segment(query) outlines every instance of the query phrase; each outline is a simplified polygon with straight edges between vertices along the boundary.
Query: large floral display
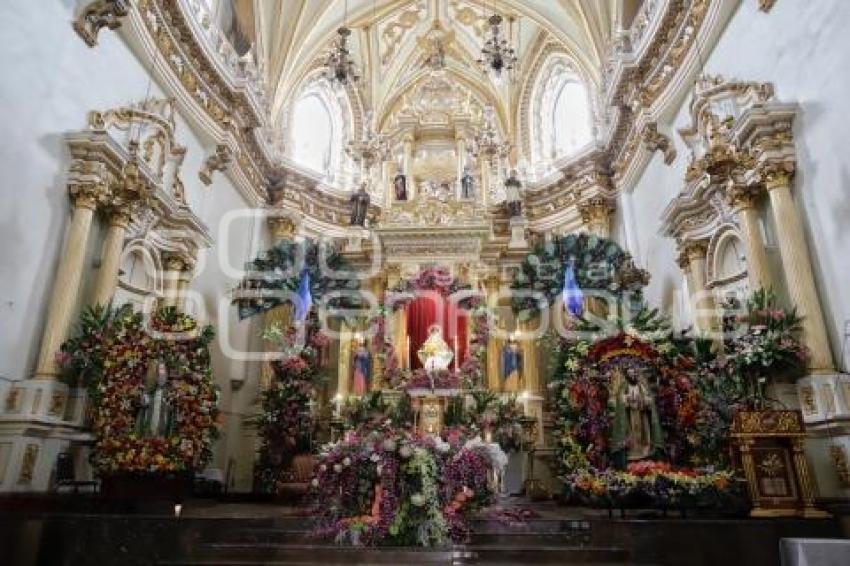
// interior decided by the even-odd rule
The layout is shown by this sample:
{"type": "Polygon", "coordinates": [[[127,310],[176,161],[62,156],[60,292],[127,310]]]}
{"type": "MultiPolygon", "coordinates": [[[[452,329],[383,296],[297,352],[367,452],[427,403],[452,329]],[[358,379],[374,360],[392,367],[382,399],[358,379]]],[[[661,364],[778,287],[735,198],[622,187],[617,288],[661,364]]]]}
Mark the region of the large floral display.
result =
{"type": "Polygon", "coordinates": [[[212,442],[217,437],[218,392],[212,377],[208,346],[213,336],[212,326],[200,327],[192,317],[169,307],[154,313],[146,324],[142,315],[127,305],[115,310],[98,307],[86,311],[82,317],[79,335],[64,344],[59,355],[61,363],[70,369],[89,389],[92,430],[95,436],[91,459],[95,471],[102,476],[140,474],[188,473],[201,468],[210,460],[212,442]],[[159,384],[159,397],[151,394],[150,377],[152,373],[166,379],[159,384]],[[159,422],[152,426],[149,417],[152,413],[160,416],[159,422]],[[147,409],[157,403],[156,413],[147,409]]]}
{"type": "Polygon", "coordinates": [[[317,536],[357,545],[438,545],[466,540],[469,533],[468,519],[473,512],[491,501],[493,495],[488,478],[493,467],[503,465],[501,452],[478,441],[450,444],[437,437],[422,436],[384,424],[383,426],[362,427],[338,443],[328,446],[320,456],[318,471],[313,483],[316,494],[318,521],[317,536]]]}
{"type": "Polygon", "coordinates": [[[290,478],[290,466],[295,455],[311,453],[315,432],[316,420],[311,407],[316,397],[316,385],[322,350],[328,346],[328,338],[318,330],[314,319],[306,323],[300,343],[295,326],[283,330],[275,324],[265,330],[264,337],[276,344],[281,355],[279,359],[272,363],[273,378],[268,388],[260,393],[262,411],[255,422],[261,442],[258,461],[255,467],[255,477],[260,491],[272,494],[279,493],[290,478]]]}

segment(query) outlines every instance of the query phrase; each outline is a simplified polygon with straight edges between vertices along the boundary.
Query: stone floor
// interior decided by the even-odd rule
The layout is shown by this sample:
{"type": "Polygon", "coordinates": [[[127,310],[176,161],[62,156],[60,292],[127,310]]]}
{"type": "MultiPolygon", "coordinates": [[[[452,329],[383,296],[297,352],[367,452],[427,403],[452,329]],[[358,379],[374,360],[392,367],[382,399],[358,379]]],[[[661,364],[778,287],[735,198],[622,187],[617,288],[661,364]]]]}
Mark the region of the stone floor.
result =
{"type": "Polygon", "coordinates": [[[310,537],[311,518],[306,508],[256,503],[234,503],[194,500],[184,503],[180,518],[174,517],[173,508],[144,506],[132,513],[92,508],[76,510],[42,501],[40,505],[18,501],[16,505],[0,504],[0,564],[26,565],[176,565],[341,564],[553,564],[612,565],[773,566],[779,563],[779,538],[792,537],[839,538],[843,534],[836,520],[682,518],[633,513],[624,518],[609,518],[607,512],[509,499],[481,514],[473,523],[474,533],[468,544],[436,549],[397,548],[371,549],[341,547],[310,537]],[[526,515],[523,521],[515,520],[519,514],[526,515]]]}

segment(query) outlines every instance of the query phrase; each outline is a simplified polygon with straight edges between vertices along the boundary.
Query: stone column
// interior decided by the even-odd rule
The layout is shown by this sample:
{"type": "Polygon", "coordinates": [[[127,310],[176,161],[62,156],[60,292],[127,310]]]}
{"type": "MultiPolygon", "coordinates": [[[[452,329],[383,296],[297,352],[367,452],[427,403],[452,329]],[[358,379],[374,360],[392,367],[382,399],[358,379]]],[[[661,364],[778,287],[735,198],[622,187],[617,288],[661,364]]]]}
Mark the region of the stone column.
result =
{"type": "MultiPolygon", "coordinates": [[[[382,357],[383,349],[383,345],[373,341],[371,350],[372,352],[372,374],[371,387],[373,391],[381,390],[383,384],[383,376],[384,370],[382,357]]],[[[376,299],[377,304],[381,305],[386,287],[386,277],[379,275],[372,279],[371,289],[376,299]]]]}
{"type": "Polygon", "coordinates": [[[769,288],[773,286],[767,254],[763,242],[759,224],[759,217],[757,205],[757,193],[745,187],[732,187],[728,192],[729,201],[738,218],[741,232],[744,240],[746,251],[747,269],[750,286],[753,291],[764,288],[769,288]]]}
{"type": "Polygon", "coordinates": [[[382,180],[384,199],[384,205],[388,208],[394,202],[393,171],[394,162],[388,160],[382,162],[382,180]]]}
{"type": "Polygon", "coordinates": [[[177,294],[175,306],[182,312],[185,312],[186,306],[187,295],[193,276],[194,266],[187,262],[186,262],[183,270],[179,273],[177,281],[177,294]]]}
{"type": "Polygon", "coordinates": [[[48,308],[36,369],[34,375],[35,379],[56,379],[60,373],[55,357],[62,344],[66,339],[73,315],[81,280],[94,212],[97,206],[98,194],[105,192],[101,186],[82,189],[72,188],[73,208],[72,219],[66,242],[64,253],[61,257],[59,267],[54,280],[51,299],[48,308]]]}
{"type": "Polygon", "coordinates": [[[107,306],[112,300],[117,286],[121,256],[123,249],[126,232],[130,219],[129,213],[122,209],[114,209],[109,211],[108,226],[102,248],[100,267],[96,279],[94,293],[91,304],[107,306]]]}
{"type": "Polygon", "coordinates": [[[791,193],[792,176],[788,171],[774,169],[767,172],[765,178],[765,185],[768,191],[774,222],[777,227],[777,238],[784,272],[790,298],[802,318],[803,338],[811,353],[810,368],[815,373],[829,373],[834,371],[834,367],[823,316],[816,287],[808,249],[800,218],[791,193]]]}
{"type": "Polygon", "coordinates": [[[706,258],[707,246],[704,242],[687,242],[684,247],[684,254],[688,265],[690,300],[694,318],[694,325],[698,333],[705,334],[719,330],[717,325],[716,306],[713,294],[708,293],[707,286],[706,258]]]}
{"type": "Polygon", "coordinates": [[[164,275],[163,298],[162,303],[164,307],[177,307],[179,303],[180,282],[181,274],[187,267],[187,263],[182,257],[175,255],[169,255],[164,258],[164,262],[165,270],[164,275]]]}
{"type": "Polygon", "coordinates": [[[415,197],[416,189],[412,174],[413,156],[413,150],[414,140],[412,135],[406,135],[403,140],[403,150],[402,173],[407,177],[408,199],[411,200],[415,197]]]}
{"type": "Polygon", "coordinates": [[[579,204],[578,208],[583,221],[587,227],[589,233],[601,238],[610,238],[610,218],[615,210],[615,202],[611,199],[603,197],[592,197],[579,204]]]}
{"type": "Polygon", "coordinates": [[[523,354],[522,386],[524,391],[531,395],[535,395],[539,393],[539,376],[537,344],[538,340],[532,336],[540,321],[536,318],[518,323],[518,328],[520,331],[521,346],[523,354]]]}
{"type": "Polygon", "coordinates": [[[485,208],[489,206],[492,178],[491,174],[490,161],[488,157],[481,155],[479,158],[481,181],[482,201],[485,208]]]}
{"type": "Polygon", "coordinates": [[[344,402],[348,397],[350,393],[350,384],[351,366],[353,334],[352,330],[345,321],[341,322],[338,367],[338,375],[337,394],[344,402]]]}
{"type": "Polygon", "coordinates": [[[466,159],[466,141],[465,137],[458,135],[456,139],[457,167],[457,180],[456,195],[459,197],[461,193],[460,184],[463,177],[466,159]]]}
{"type": "MultiPolygon", "coordinates": [[[[491,325],[492,327],[488,336],[486,358],[486,371],[488,388],[493,392],[497,392],[501,391],[500,359],[501,349],[500,343],[495,334],[497,321],[492,316],[491,325]]],[[[497,297],[500,285],[498,276],[489,276],[484,280],[487,297],[488,306],[494,314],[498,306],[497,297]]]]}

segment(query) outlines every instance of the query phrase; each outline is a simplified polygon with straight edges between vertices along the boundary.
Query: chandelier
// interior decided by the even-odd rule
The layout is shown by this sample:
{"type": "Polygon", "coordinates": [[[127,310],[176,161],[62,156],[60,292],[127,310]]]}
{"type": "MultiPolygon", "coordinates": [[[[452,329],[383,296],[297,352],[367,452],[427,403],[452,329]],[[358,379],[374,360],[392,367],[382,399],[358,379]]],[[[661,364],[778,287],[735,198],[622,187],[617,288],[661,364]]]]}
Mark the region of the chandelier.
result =
{"type": "Polygon", "coordinates": [[[482,155],[489,158],[503,157],[507,156],[511,148],[511,142],[502,139],[496,126],[495,108],[491,105],[484,107],[484,122],[482,127],[479,131],[472,139],[470,150],[471,156],[477,158],[482,155]]]}
{"type": "Polygon", "coordinates": [[[358,81],[359,77],[356,73],[356,66],[354,62],[350,57],[351,53],[348,45],[348,39],[351,34],[351,30],[347,27],[343,26],[338,29],[338,36],[331,46],[326,56],[324,64],[325,68],[325,76],[330,80],[343,85],[349,81],[354,82],[358,81]]]}
{"type": "Polygon", "coordinates": [[[361,166],[361,175],[365,175],[368,170],[375,164],[386,158],[389,153],[389,145],[386,136],[376,132],[375,123],[373,114],[370,110],[366,115],[365,120],[365,126],[362,137],[359,141],[353,141],[349,142],[346,148],[346,153],[355,161],[360,162],[361,166]]]}
{"type": "Polygon", "coordinates": [[[508,40],[502,37],[501,32],[502,16],[495,14],[489,18],[490,30],[490,36],[484,43],[478,63],[484,73],[492,73],[497,80],[501,78],[503,71],[511,71],[515,68],[518,61],[515,49],[509,45],[508,40]]]}

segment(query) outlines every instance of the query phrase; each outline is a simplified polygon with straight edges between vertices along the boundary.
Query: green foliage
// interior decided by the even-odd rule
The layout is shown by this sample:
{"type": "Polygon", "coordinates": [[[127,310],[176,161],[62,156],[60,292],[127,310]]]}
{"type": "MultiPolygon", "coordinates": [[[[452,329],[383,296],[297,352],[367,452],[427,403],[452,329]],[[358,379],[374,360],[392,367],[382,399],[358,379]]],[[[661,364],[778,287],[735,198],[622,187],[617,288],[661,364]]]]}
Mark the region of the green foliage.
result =
{"type": "MultiPolygon", "coordinates": [[[[310,277],[310,291],[314,302],[329,307],[347,308],[362,303],[357,293],[361,285],[356,277],[345,277],[350,269],[341,254],[329,245],[309,240],[298,242],[284,240],[260,255],[246,266],[250,273],[240,285],[242,289],[259,292],[287,291],[296,293],[301,280],[302,270],[306,270],[310,277]],[[327,304],[325,298],[328,293],[349,292],[335,298],[332,304],[327,304]]],[[[282,303],[285,299],[270,296],[238,300],[239,317],[246,318],[267,311],[282,303]]]]}
{"type": "MultiPolygon", "coordinates": [[[[571,234],[538,245],[526,258],[515,276],[512,289],[542,293],[550,305],[556,304],[561,298],[564,285],[565,267],[574,260],[574,271],[578,285],[583,290],[600,290],[620,294],[628,290],[622,289],[617,274],[630,258],[615,241],[588,234],[571,234]]],[[[539,306],[532,297],[515,297],[513,301],[513,309],[523,318],[531,317],[539,310],[539,306]]]]}
{"type": "Polygon", "coordinates": [[[414,422],[414,413],[412,405],[412,400],[410,396],[407,392],[404,392],[398,401],[393,412],[393,420],[396,425],[400,427],[412,427],[414,422]]]}
{"type": "Polygon", "coordinates": [[[464,407],[464,401],[462,397],[452,397],[448,399],[444,419],[444,424],[447,426],[465,425],[467,419],[464,407]]]}

